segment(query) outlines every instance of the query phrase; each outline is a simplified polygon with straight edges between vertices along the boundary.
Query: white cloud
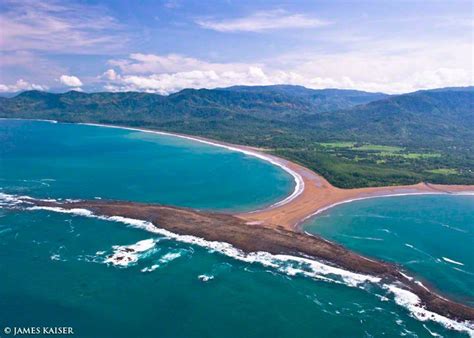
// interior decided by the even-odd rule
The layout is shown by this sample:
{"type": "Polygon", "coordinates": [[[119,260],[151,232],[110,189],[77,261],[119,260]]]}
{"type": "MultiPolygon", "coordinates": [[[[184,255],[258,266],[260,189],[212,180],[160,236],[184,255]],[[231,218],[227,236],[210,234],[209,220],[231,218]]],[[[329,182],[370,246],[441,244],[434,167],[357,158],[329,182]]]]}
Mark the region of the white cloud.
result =
{"type": "Polygon", "coordinates": [[[81,87],[83,84],[79,78],[75,76],[63,75],[61,75],[59,79],[62,84],[69,87],[81,87]]]}
{"type": "Polygon", "coordinates": [[[101,77],[111,81],[114,81],[118,79],[119,77],[119,76],[114,69],[109,69],[103,73],[101,77]]]}
{"type": "MultiPolygon", "coordinates": [[[[118,59],[110,60],[109,63],[111,66],[118,67],[124,74],[142,74],[165,73],[185,72],[197,70],[206,70],[223,71],[231,69],[238,71],[248,69],[249,64],[239,63],[218,63],[201,60],[176,54],[160,55],[135,53],[130,55],[127,59],[118,59]]],[[[250,64],[253,66],[258,66],[258,64],[250,64]]]]}
{"type": "Polygon", "coordinates": [[[197,20],[196,23],[204,28],[222,32],[235,32],[239,31],[254,32],[259,32],[269,30],[303,28],[311,28],[323,26],[329,24],[329,22],[302,14],[291,14],[285,11],[279,10],[275,10],[271,11],[264,11],[255,13],[249,16],[231,19],[219,20],[197,20]]]}
{"type": "Polygon", "coordinates": [[[185,88],[207,88],[224,87],[239,84],[253,85],[272,84],[260,68],[250,67],[246,70],[237,72],[230,70],[221,72],[201,70],[163,74],[154,74],[145,76],[141,75],[123,75],[117,83],[107,85],[107,89],[113,91],[137,91],[154,92],[162,94],[169,94],[185,88]]]}
{"type": "Polygon", "coordinates": [[[20,79],[14,84],[8,85],[4,84],[0,84],[0,92],[11,92],[11,93],[20,91],[29,90],[37,90],[44,91],[49,89],[47,86],[30,83],[29,82],[22,79],[20,79]]]}
{"type": "Polygon", "coordinates": [[[120,26],[112,17],[107,15],[101,6],[88,6],[66,2],[34,0],[24,0],[18,1],[4,0],[6,10],[0,13],[1,28],[0,33],[0,50],[5,51],[34,50],[39,51],[77,53],[81,54],[91,52],[97,53],[98,50],[110,50],[123,44],[124,36],[116,36],[113,32],[118,30],[120,26]]]}
{"type": "Polygon", "coordinates": [[[437,47],[421,44],[405,44],[395,41],[388,42],[384,45],[372,45],[364,51],[350,51],[330,54],[314,53],[305,54],[301,53],[283,55],[257,63],[216,63],[178,55],[131,54],[128,59],[111,60],[110,64],[119,70],[110,69],[102,75],[109,81],[105,90],[116,91],[142,91],[169,94],[185,88],[212,88],[236,85],[257,85],[288,84],[301,85],[311,88],[340,88],[393,93],[401,93],[424,89],[452,86],[463,86],[474,85],[473,70],[471,65],[472,45],[454,41],[448,45],[439,43],[437,47]]]}

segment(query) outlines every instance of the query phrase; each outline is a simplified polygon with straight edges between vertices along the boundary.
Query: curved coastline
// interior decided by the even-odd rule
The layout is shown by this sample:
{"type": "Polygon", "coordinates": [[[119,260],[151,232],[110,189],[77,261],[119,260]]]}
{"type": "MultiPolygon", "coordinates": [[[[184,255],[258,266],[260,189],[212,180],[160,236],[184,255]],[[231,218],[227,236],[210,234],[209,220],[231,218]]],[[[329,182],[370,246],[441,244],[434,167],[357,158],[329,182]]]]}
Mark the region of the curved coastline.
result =
{"type": "Polygon", "coordinates": [[[72,124],[91,126],[118,129],[129,130],[165,136],[170,136],[197,142],[245,154],[246,155],[260,159],[280,168],[293,177],[294,183],[294,188],[292,192],[283,199],[260,209],[248,211],[245,213],[253,213],[284,205],[290,202],[300,195],[304,190],[304,181],[300,174],[293,170],[288,165],[289,161],[280,158],[275,156],[263,153],[254,147],[240,145],[236,145],[220,141],[210,139],[202,137],[163,131],[141,128],[107,124],[79,122],[65,122],[47,119],[34,119],[12,118],[0,118],[1,120],[37,121],[42,122],[72,124]]]}
{"type": "MultiPolygon", "coordinates": [[[[75,213],[84,210],[92,210],[98,214],[107,215],[112,220],[116,217],[129,217],[133,216],[134,220],[147,219],[157,211],[150,208],[160,208],[168,213],[170,209],[173,219],[169,226],[184,236],[193,235],[205,239],[234,244],[235,238],[229,237],[226,242],[224,237],[229,235],[227,230],[218,235],[212,227],[207,234],[199,233],[202,229],[188,227],[193,222],[185,222],[177,228],[175,215],[180,212],[193,217],[208,217],[210,221],[222,218],[225,222],[232,220],[235,224],[235,228],[246,232],[247,239],[235,243],[237,248],[242,248],[246,252],[268,252],[278,255],[302,253],[306,250],[312,256],[345,268],[349,271],[365,272],[372,276],[382,276],[393,281],[403,281],[408,289],[400,289],[391,284],[387,284],[395,297],[396,302],[408,308],[413,313],[420,311],[419,302],[406,303],[403,297],[411,297],[407,292],[420,296],[421,305],[428,304],[429,309],[436,310],[433,315],[429,315],[432,320],[443,322],[446,318],[432,317],[439,313],[445,314],[450,318],[467,320],[468,333],[473,334],[472,322],[474,314],[472,310],[453,303],[423,286],[417,286],[417,282],[397,270],[392,270],[386,263],[369,259],[355,254],[349,251],[343,256],[335,254],[344,248],[321,238],[305,235],[297,226],[304,221],[338,205],[355,201],[373,198],[412,195],[441,194],[474,195],[474,186],[448,186],[420,183],[415,185],[352,189],[340,189],[333,186],[325,179],[312,171],[295,163],[262,152],[254,148],[229,144],[198,137],[138,128],[102,124],[80,123],[86,125],[124,129],[178,137],[241,152],[276,165],[292,175],[296,182],[294,192],[284,199],[264,209],[232,215],[236,219],[229,219],[231,215],[195,212],[189,209],[138,204],[129,202],[93,201],[64,201],[59,203],[54,201],[36,200],[25,197],[19,197],[22,202],[47,210],[56,211],[65,209],[75,213]],[[272,249],[272,241],[297,235],[298,240],[284,245],[284,249],[272,249]],[[255,234],[263,229],[273,240],[259,241],[259,246],[248,247],[256,239],[255,234]],[[324,245],[332,245],[329,254],[313,251],[316,244],[320,247],[324,245]],[[296,250],[302,241],[309,240],[313,241],[301,250],[296,250]],[[352,266],[356,257],[358,262],[364,262],[357,266],[352,266]],[[442,308],[446,305],[445,301],[450,303],[447,309],[442,308]],[[263,226],[254,227],[255,223],[263,226]]],[[[421,312],[419,320],[427,320],[426,313],[421,312]]],[[[450,325],[462,325],[457,321],[448,323],[450,325]]],[[[46,122],[56,123],[58,121],[48,120],[46,122]]],[[[297,255],[293,259],[303,259],[297,255]]],[[[466,331],[464,326],[458,330],[466,331]]]]}
{"type": "Polygon", "coordinates": [[[474,195],[474,186],[446,185],[438,185],[422,183],[404,186],[390,186],[367,188],[345,189],[336,188],[321,176],[310,170],[286,159],[264,153],[258,148],[227,143],[197,136],[140,128],[94,123],[77,123],[84,125],[129,130],[181,138],[242,153],[262,160],[279,167],[293,177],[295,184],[293,192],[283,199],[261,209],[234,214],[239,218],[243,218],[253,224],[269,223],[283,226],[288,229],[299,230],[301,224],[323,212],[339,205],[367,199],[401,196],[418,195],[463,194],[474,195]],[[308,202],[307,198],[316,197],[325,190],[335,191],[342,195],[330,203],[317,203],[294,216],[290,210],[298,204],[308,202]],[[305,188],[316,186],[316,192],[304,196],[305,188]],[[280,216],[278,222],[268,221],[268,215],[272,220],[275,215],[280,216]]]}
{"type": "Polygon", "coordinates": [[[270,163],[280,168],[292,176],[295,183],[293,192],[283,199],[263,208],[234,214],[252,224],[264,224],[276,226],[282,226],[290,230],[301,231],[300,224],[336,206],[361,200],[397,196],[445,194],[463,194],[474,195],[474,185],[445,185],[421,183],[410,185],[343,189],[335,187],[324,178],[310,169],[285,159],[265,153],[257,148],[248,146],[232,144],[202,137],[150,129],[98,123],[73,123],[42,119],[30,119],[0,118],[4,120],[13,120],[38,121],[54,123],[66,123],[128,130],[181,138],[242,153],[270,163]]]}
{"type": "Polygon", "coordinates": [[[104,124],[90,123],[78,123],[76,124],[84,125],[129,130],[166,136],[170,136],[193,141],[209,145],[227,149],[228,150],[242,153],[246,155],[254,157],[267,162],[280,168],[292,176],[294,180],[295,184],[293,192],[282,200],[274,203],[268,207],[257,210],[257,211],[275,207],[281,206],[290,202],[300,195],[304,190],[304,181],[298,173],[285,164],[285,160],[279,158],[274,156],[265,154],[258,151],[255,148],[231,144],[224,142],[217,141],[201,137],[162,131],[140,128],[104,124]]]}
{"type": "MultiPolygon", "coordinates": [[[[434,321],[449,329],[465,332],[474,337],[474,308],[449,300],[406,273],[396,265],[365,257],[318,236],[310,235],[283,228],[276,228],[266,225],[254,226],[242,219],[229,214],[204,212],[191,209],[152,204],[101,200],[41,200],[23,196],[0,194],[0,200],[3,199],[7,208],[33,211],[38,210],[71,214],[119,222],[183,242],[204,247],[236,259],[249,263],[256,263],[273,268],[290,276],[301,275],[329,282],[342,283],[350,287],[358,287],[364,284],[371,284],[391,294],[395,303],[407,309],[413,317],[421,321],[434,321]]],[[[127,264],[127,257],[122,254],[108,256],[104,263],[118,265],[127,264]]],[[[134,252],[130,246],[128,252],[134,252]]]]}
{"type": "Polygon", "coordinates": [[[428,191],[424,192],[402,193],[386,194],[376,194],[372,196],[354,198],[340,201],[321,208],[309,215],[300,220],[295,226],[299,226],[305,222],[328,210],[341,205],[359,201],[371,199],[382,198],[398,197],[407,196],[442,195],[467,196],[474,196],[474,190],[472,191],[450,192],[432,192],[428,191]]]}

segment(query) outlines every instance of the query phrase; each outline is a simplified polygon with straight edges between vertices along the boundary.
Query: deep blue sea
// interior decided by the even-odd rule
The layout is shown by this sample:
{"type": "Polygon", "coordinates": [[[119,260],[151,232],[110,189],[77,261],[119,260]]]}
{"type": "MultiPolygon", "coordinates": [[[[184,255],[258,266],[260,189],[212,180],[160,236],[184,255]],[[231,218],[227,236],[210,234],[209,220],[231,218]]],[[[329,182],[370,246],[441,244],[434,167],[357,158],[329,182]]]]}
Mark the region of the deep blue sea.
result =
{"type": "MultiPolygon", "coordinates": [[[[464,337],[468,333],[449,329],[436,321],[421,321],[402,303],[403,299],[376,283],[356,282],[355,276],[324,274],[316,266],[299,266],[281,261],[268,264],[261,260],[247,262],[224,255],[217,247],[198,245],[119,222],[41,210],[10,210],[6,196],[26,195],[41,198],[106,198],[159,203],[213,210],[251,210],[271,204],[290,194],[294,187],[292,177],[282,170],[263,161],[240,153],[183,139],[128,130],[35,121],[0,120],[0,197],[0,326],[72,326],[77,337],[412,337],[464,337]],[[107,263],[107,257],[130,246],[138,250],[133,263],[123,266],[107,263]]],[[[376,199],[356,202],[331,209],[305,225],[305,230],[321,234],[365,254],[400,263],[414,276],[467,303],[472,303],[473,265],[474,198],[466,196],[419,196],[412,197],[376,199]]]]}

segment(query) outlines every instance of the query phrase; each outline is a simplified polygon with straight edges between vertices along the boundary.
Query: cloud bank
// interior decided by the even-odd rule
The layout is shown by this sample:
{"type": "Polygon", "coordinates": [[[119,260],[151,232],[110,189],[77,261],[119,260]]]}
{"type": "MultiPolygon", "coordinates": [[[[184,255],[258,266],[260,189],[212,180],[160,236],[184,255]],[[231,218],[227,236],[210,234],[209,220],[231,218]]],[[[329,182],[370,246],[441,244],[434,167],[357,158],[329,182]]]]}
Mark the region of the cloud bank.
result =
{"type": "Polygon", "coordinates": [[[112,91],[141,91],[168,94],[187,88],[212,88],[236,85],[261,85],[284,84],[302,85],[313,89],[330,88],[340,88],[393,93],[400,93],[446,86],[468,86],[474,84],[473,73],[465,70],[470,68],[470,44],[455,43],[455,46],[439,45],[437,50],[427,50],[423,45],[407,50],[407,46],[402,46],[406,51],[402,54],[374,46],[368,52],[349,52],[338,54],[288,54],[258,63],[216,63],[175,54],[166,55],[144,54],[135,53],[124,59],[112,59],[109,63],[112,67],[103,74],[102,78],[107,82],[106,89],[112,91]],[[453,59],[451,51],[454,47],[459,51],[453,59]]]}
{"type": "Polygon", "coordinates": [[[47,86],[30,83],[29,82],[22,79],[19,79],[16,83],[9,85],[4,84],[0,84],[0,92],[8,92],[12,93],[27,90],[37,90],[44,91],[49,89],[47,86]]]}

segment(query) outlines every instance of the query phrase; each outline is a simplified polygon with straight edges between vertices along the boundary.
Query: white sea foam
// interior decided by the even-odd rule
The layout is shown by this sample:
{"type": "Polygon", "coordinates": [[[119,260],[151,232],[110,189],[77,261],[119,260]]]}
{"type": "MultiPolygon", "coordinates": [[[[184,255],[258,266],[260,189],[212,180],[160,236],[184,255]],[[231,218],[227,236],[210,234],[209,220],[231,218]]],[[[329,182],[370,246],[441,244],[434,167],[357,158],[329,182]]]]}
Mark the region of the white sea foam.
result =
{"type": "Polygon", "coordinates": [[[438,314],[425,309],[422,305],[418,296],[411,292],[394,285],[385,285],[383,286],[395,296],[395,302],[399,305],[404,307],[409,310],[411,316],[421,321],[426,321],[430,320],[442,324],[445,328],[468,333],[470,337],[474,337],[474,323],[466,321],[467,322],[458,322],[438,314]]]}
{"type": "MultiPolygon", "coordinates": [[[[257,151],[236,146],[229,145],[200,138],[185,135],[165,132],[129,127],[91,123],[80,123],[80,124],[92,126],[111,128],[122,129],[154,134],[167,136],[171,136],[183,139],[191,140],[205,144],[227,149],[227,150],[234,151],[263,160],[281,168],[282,169],[292,176],[295,182],[295,187],[292,193],[284,199],[271,205],[269,208],[281,206],[290,202],[302,193],[304,189],[304,182],[300,174],[285,165],[284,160],[278,159],[269,155],[266,155],[257,151]]],[[[260,210],[256,210],[255,212],[260,210]]]]}
{"type": "Polygon", "coordinates": [[[156,270],[156,269],[160,267],[160,265],[159,264],[155,264],[149,267],[146,267],[142,269],[141,268],[141,272],[152,272],[156,270]]]}
{"type": "Polygon", "coordinates": [[[85,216],[88,217],[93,215],[94,214],[90,211],[86,209],[78,208],[69,209],[65,209],[58,207],[38,206],[34,206],[32,207],[28,207],[27,210],[42,210],[58,212],[63,213],[73,214],[81,216],[85,216]]]}
{"type": "Polygon", "coordinates": [[[171,252],[164,255],[157,261],[152,265],[150,267],[146,267],[142,269],[141,268],[141,272],[153,272],[164,264],[166,264],[180,257],[181,257],[182,253],[180,252],[171,252]]]}
{"type": "Polygon", "coordinates": [[[439,334],[430,330],[424,323],[423,326],[431,335],[431,336],[436,337],[442,337],[440,338],[444,337],[439,334]]]}
{"type": "MultiPolygon", "coordinates": [[[[474,322],[459,322],[425,309],[421,304],[419,297],[413,293],[398,286],[394,285],[380,284],[381,278],[351,272],[310,259],[288,255],[274,255],[267,252],[253,252],[246,254],[242,251],[225,242],[209,241],[198,237],[187,235],[179,235],[164,229],[155,227],[151,222],[119,216],[99,216],[89,212],[84,212],[84,209],[76,209],[68,210],[57,207],[35,207],[35,209],[43,209],[56,212],[75,213],[83,216],[118,222],[149,231],[180,242],[197,245],[247,263],[257,263],[266,267],[270,267],[291,276],[300,275],[335,283],[343,283],[352,287],[359,287],[366,283],[373,283],[381,286],[394,294],[396,303],[408,309],[411,315],[421,321],[434,321],[449,329],[465,332],[474,338],[474,322]]],[[[136,243],[133,246],[146,250],[152,246],[152,239],[136,243]]],[[[126,259],[129,263],[135,260],[133,256],[126,259]]]]}
{"type": "Polygon", "coordinates": [[[464,270],[456,267],[453,267],[453,269],[466,274],[474,276],[474,273],[467,271],[464,270]]]}
{"type": "Polygon", "coordinates": [[[61,258],[59,254],[54,254],[50,256],[50,259],[53,260],[57,260],[57,261],[61,260],[61,258]]]}
{"type": "Polygon", "coordinates": [[[113,246],[114,253],[106,258],[104,262],[123,267],[133,264],[137,262],[139,258],[141,253],[147,252],[155,247],[156,241],[153,239],[142,240],[132,245],[118,246],[113,246]]]}
{"type": "Polygon", "coordinates": [[[343,234],[342,236],[345,237],[357,239],[364,240],[381,241],[385,240],[381,238],[369,237],[358,236],[346,235],[343,234]]]}
{"type": "Polygon", "coordinates": [[[13,206],[24,203],[23,199],[28,198],[28,196],[18,196],[4,193],[0,193],[0,207],[3,206],[13,206]]]}
{"type": "Polygon", "coordinates": [[[449,192],[451,193],[443,192],[414,192],[386,194],[376,194],[376,195],[360,197],[346,200],[328,205],[319,209],[313,213],[307,216],[300,221],[299,224],[303,223],[309,219],[330,209],[340,205],[351,203],[357,201],[372,199],[381,198],[385,198],[405,196],[433,195],[438,195],[473,196],[474,192],[467,191],[465,192],[449,192]]]}
{"type": "Polygon", "coordinates": [[[30,196],[24,195],[15,195],[4,193],[0,193],[0,207],[4,206],[8,206],[10,207],[23,204],[32,204],[34,203],[30,201],[37,200],[37,201],[50,202],[58,202],[62,201],[67,202],[78,202],[81,200],[73,199],[64,199],[64,200],[49,198],[34,198],[30,196]]]}
{"type": "Polygon", "coordinates": [[[474,196],[474,191],[463,191],[459,192],[456,192],[455,195],[466,196],[474,196]]]}
{"type": "Polygon", "coordinates": [[[210,280],[214,279],[214,276],[213,275],[209,275],[203,274],[204,275],[200,275],[199,274],[198,279],[203,282],[208,282],[210,280]]]}
{"type": "Polygon", "coordinates": [[[442,226],[449,229],[459,232],[466,233],[468,233],[468,231],[460,228],[448,225],[449,224],[440,223],[441,225],[442,226]]]}
{"type": "MultiPolygon", "coordinates": [[[[71,209],[69,210],[58,207],[43,207],[40,206],[29,208],[31,210],[44,210],[74,214],[122,223],[154,233],[185,243],[197,245],[239,260],[250,263],[258,263],[264,266],[275,268],[284,273],[292,275],[303,275],[318,279],[335,282],[343,282],[348,285],[353,286],[357,286],[363,283],[370,282],[376,283],[380,281],[380,278],[351,272],[316,261],[306,258],[287,255],[274,255],[267,252],[252,252],[247,254],[228,243],[215,241],[209,241],[195,236],[185,235],[179,235],[162,228],[158,228],[150,222],[119,216],[98,216],[87,210],[83,209],[71,209]]],[[[124,257],[117,260],[110,257],[110,263],[117,262],[117,265],[126,265],[130,263],[135,263],[138,259],[135,255],[135,251],[152,244],[151,240],[146,240],[149,242],[137,243],[132,246],[117,246],[117,254],[124,257]],[[124,252],[126,247],[134,250],[132,252],[124,252]]]]}
{"type": "Polygon", "coordinates": [[[443,260],[450,263],[462,266],[464,266],[464,264],[460,262],[456,261],[446,257],[442,257],[443,260]]]}
{"type": "Polygon", "coordinates": [[[426,195],[440,195],[445,193],[439,192],[418,192],[414,193],[405,193],[383,194],[379,194],[371,196],[360,197],[346,200],[339,202],[337,202],[321,208],[309,215],[302,219],[299,223],[302,223],[307,220],[330,209],[340,205],[351,203],[357,201],[365,200],[369,199],[382,198],[394,197],[403,196],[426,195]]]}
{"type": "Polygon", "coordinates": [[[421,282],[416,280],[415,283],[422,287],[423,288],[427,291],[431,291],[421,282]]]}
{"type": "Polygon", "coordinates": [[[46,122],[55,124],[59,122],[58,121],[49,119],[34,119],[16,118],[0,118],[0,120],[12,120],[29,121],[35,121],[46,122]]]}
{"type": "Polygon", "coordinates": [[[172,261],[182,256],[180,252],[176,252],[174,253],[168,253],[166,254],[158,260],[162,263],[167,263],[172,261]]]}

